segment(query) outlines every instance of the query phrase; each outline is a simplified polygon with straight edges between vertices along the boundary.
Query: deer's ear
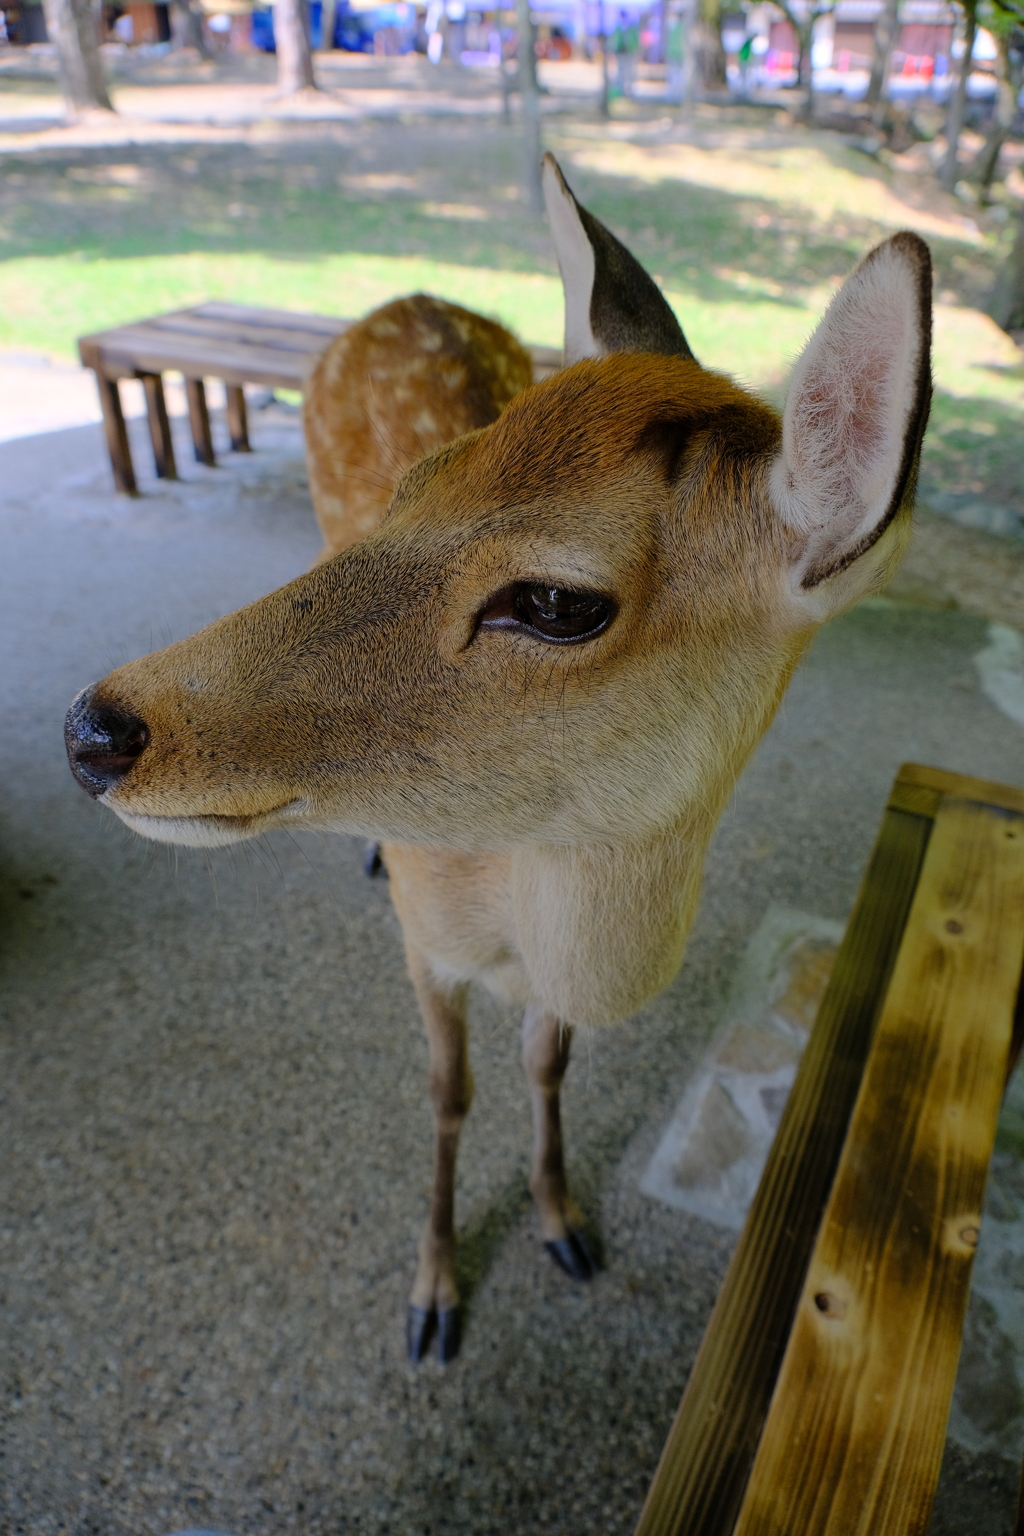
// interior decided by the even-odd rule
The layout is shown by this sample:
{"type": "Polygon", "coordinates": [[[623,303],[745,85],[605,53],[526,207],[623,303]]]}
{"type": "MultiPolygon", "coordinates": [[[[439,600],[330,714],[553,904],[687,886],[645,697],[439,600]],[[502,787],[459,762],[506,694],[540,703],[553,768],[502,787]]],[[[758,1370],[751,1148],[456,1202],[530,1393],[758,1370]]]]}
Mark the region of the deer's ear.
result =
{"type": "Polygon", "coordinates": [[[601,357],[616,352],[650,352],[694,358],[677,320],[659,288],[630,253],[600,222],[578,204],[551,153],[543,157],[542,182],[551,232],[562,277],[565,300],[565,334],[564,357],[566,367],[586,357],[601,357]]]}
{"type": "Polygon", "coordinates": [[[902,231],[871,251],[839,291],[797,363],[784,410],[782,449],[771,470],[771,494],[776,511],[793,536],[793,582],[795,590],[830,608],[845,606],[879,584],[898,551],[879,542],[900,511],[912,504],[920,449],[930,406],[931,265],[928,247],[916,234],[902,231]]]}

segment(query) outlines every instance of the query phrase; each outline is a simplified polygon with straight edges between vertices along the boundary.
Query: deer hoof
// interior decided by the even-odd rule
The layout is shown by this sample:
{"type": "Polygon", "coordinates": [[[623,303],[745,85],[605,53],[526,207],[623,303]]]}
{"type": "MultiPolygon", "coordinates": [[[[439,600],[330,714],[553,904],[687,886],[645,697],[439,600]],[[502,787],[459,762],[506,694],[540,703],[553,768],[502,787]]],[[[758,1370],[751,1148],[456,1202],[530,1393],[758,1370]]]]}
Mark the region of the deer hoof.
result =
{"type": "Polygon", "coordinates": [[[408,1310],[406,1334],[408,1357],[414,1363],[420,1362],[425,1356],[430,1346],[437,1323],[437,1313],[433,1308],[427,1309],[410,1305],[408,1310]]]}
{"type": "Polygon", "coordinates": [[[457,1306],[452,1308],[439,1310],[437,1314],[437,1356],[440,1363],[447,1364],[457,1356],[461,1342],[461,1321],[460,1310],[457,1306]]]}
{"type": "Polygon", "coordinates": [[[426,1357],[436,1332],[437,1340],[437,1357],[440,1363],[447,1364],[457,1356],[461,1342],[461,1322],[460,1309],[456,1307],[438,1310],[421,1308],[411,1305],[408,1310],[406,1335],[408,1356],[413,1363],[418,1363],[426,1357]]]}
{"type": "Polygon", "coordinates": [[[369,840],[364,847],[363,868],[364,874],[371,879],[381,874],[388,879],[388,872],[382,858],[379,843],[369,840]]]}
{"type": "Polygon", "coordinates": [[[597,1272],[598,1267],[596,1259],[582,1231],[572,1231],[562,1239],[546,1241],[544,1247],[557,1266],[572,1279],[583,1282],[591,1280],[597,1272]]]}

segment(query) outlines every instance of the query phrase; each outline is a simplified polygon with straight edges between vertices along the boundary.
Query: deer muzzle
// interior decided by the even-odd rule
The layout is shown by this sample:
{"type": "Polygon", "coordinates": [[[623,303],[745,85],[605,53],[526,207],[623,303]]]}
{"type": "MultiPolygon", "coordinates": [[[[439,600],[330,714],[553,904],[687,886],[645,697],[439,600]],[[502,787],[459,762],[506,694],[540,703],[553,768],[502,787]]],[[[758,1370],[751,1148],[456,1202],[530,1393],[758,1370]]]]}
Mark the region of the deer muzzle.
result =
{"type": "Polygon", "coordinates": [[[77,694],[66,716],[64,732],[66,749],[71,770],[80,785],[94,798],[98,798],[121,781],[132,768],[149,743],[149,730],[143,720],[115,706],[94,702],[95,684],[77,694]]]}

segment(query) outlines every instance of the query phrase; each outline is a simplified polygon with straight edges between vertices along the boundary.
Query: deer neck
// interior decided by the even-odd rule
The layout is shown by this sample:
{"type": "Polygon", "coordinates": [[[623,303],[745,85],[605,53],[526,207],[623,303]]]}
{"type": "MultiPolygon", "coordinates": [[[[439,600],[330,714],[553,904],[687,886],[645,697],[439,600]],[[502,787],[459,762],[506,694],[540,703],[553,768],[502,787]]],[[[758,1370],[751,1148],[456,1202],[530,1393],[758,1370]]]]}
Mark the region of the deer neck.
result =
{"type": "Polygon", "coordinates": [[[702,864],[715,819],[702,813],[637,840],[577,846],[525,845],[512,850],[509,875],[517,944],[533,998],[568,1023],[589,1025],[613,1022],[634,1012],[667,985],[679,968],[696,905],[702,864]]]}

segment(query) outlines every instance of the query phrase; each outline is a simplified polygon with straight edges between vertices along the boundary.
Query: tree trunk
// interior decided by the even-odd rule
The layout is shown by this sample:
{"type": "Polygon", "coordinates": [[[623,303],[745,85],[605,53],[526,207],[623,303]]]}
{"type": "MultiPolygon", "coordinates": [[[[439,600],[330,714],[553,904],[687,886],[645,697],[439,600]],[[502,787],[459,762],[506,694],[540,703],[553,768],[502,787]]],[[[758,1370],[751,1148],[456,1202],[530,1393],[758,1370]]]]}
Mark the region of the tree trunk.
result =
{"type": "Polygon", "coordinates": [[[180,22],[179,46],[195,48],[202,58],[206,59],[212,56],[203,31],[202,22],[202,13],[198,6],[194,7],[190,0],[177,0],[175,10],[180,22]]]}
{"type": "Polygon", "coordinates": [[[275,42],[278,59],[278,85],[281,96],[288,96],[303,90],[316,89],[309,38],[308,13],[307,0],[276,0],[273,17],[275,42]]]}
{"type": "Polygon", "coordinates": [[[1011,64],[1009,53],[1009,37],[1000,33],[997,37],[998,54],[997,61],[998,89],[993,123],[986,140],[967,173],[967,179],[978,186],[984,201],[994,178],[1000,153],[1008,135],[1016,113],[1016,103],[1020,93],[1021,83],[1011,64]]]}
{"type": "Polygon", "coordinates": [[[886,0],[877,20],[874,35],[872,66],[865,101],[873,107],[877,107],[881,101],[886,80],[890,58],[899,30],[899,18],[900,0],[886,0]]]}
{"type": "Polygon", "coordinates": [[[725,49],[722,45],[722,3],[718,0],[699,0],[695,17],[689,32],[689,41],[705,91],[727,91],[729,84],[725,69],[725,49]]]}
{"type": "Polygon", "coordinates": [[[950,98],[946,129],[947,153],[939,176],[940,184],[946,191],[952,191],[958,179],[958,158],[959,140],[963,125],[968,80],[971,69],[971,58],[977,31],[977,0],[961,0],[965,16],[965,28],[964,49],[956,86],[950,98]]]}
{"type": "Polygon", "coordinates": [[[814,23],[817,18],[812,16],[798,32],[799,48],[798,84],[804,87],[806,94],[802,115],[804,122],[812,126],[814,121],[813,44],[814,23]]]}
{"type": "Polygon", "coordinates": [[[44,0],[44,12],[49,36],[56,46],[61,87],[69,117],[92,110],[114,111],[108,92],[99,51],[98,13],[90,0],[44,0]]]}
{"type": "Polygon", "coordinates": [[[542,214],[544,207],[540,168],[541,148],[540,114],[536,64],[535,36],[530,0],[516,0],[517,32],[517,62],[522,110],[523,156],[523,184],[530,213],[537,218],[542,214]]]}
{"type": "Polygon", "coordinates": [[[601,77],[601,89],[599,103],[599,111],[602,119],[609,119],[611,115],[610,110],[610,90],[607,25],[606,27],[604,0],[601,0],[601,9],[600,18],[601,30],[599,38],[601,53],[602,68],[601,77]]]}
{"type": "Polygon", "coordinates": [[[808,124],[813,122],[814,106],[812,49],[814,24],[822,12],[812,11],[807,16],[798,18],[787,4],[782,4],[780,8],[789,24],[796,40],[798,51],[797,88],[804,87],[807,93],[804,105],[799,115],[808,124]]]}
{"type": "Polygon", "coordinates": [[[1017,216],[1016,238],[1012,249],[997,278],[990,313],[997,324],[1007,331],[1024,329],[1024,205],[1017,216]]]}

